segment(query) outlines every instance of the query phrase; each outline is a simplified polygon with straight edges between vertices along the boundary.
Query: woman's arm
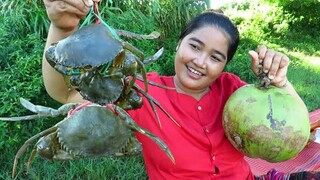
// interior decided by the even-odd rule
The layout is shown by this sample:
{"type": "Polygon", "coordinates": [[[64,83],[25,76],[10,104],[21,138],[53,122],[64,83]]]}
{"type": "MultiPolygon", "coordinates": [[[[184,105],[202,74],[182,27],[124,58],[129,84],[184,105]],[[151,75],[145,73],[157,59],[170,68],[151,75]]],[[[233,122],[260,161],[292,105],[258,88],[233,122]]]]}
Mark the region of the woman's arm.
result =
{"type": "MultiPolygon", "coordinates": [[[[46,7],[47,14],[51,22],[45,47],[44,52],[45,54],[46,49],[52,44],[57,42],[62,39],[65,38],[77,30],[80,20],[86,16],[90,9],[89,5],[93,4],[91,0],[85,3],[84,0],[43,0],[46,7]]],[[[48,94],[54,99],[62,103],[75,102],[83,102],[84,100],[77,91],[73,88],[69,88],[66,84],[63,76],[50,66],[43,54],[42,67],[42,73],[45,87],[48,94]]]]}

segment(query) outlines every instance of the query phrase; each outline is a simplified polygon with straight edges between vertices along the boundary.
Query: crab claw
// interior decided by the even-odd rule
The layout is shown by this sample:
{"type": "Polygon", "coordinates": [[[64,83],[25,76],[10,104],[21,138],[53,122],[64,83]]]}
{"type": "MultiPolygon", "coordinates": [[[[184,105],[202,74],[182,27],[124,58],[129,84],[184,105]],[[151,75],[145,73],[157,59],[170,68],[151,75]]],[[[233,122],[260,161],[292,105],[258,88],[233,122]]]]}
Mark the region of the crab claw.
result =
{"type": "Polygon", "coordinates": [[[149,64],[147,63],[153,62],[159,58],[163,53],[164,52],[164,48],[162,46],[162,48],[158,50],[155,54],[149,57],[146,57],[143,62],[145,64],[149,64]]]}
{"type": "Polygon", "coordinates": [[[140,133],[146,136],[156,143],[161,150],[166,153],[166,154],[175,165],[175,161],[174,157],[166,143],[158,137],[149,131],[145,129],[140,127],[130,116],[128,113],[118,106],[111,104],[110,105],[115,111],[122,120],[124,120],[131,129],[140,133]]]}
{"type": "Polygon", "coordinates": [[[160,33],[156,31],[150,32],[152,33],[145,35],[147,34],[138,34],[131,32],[123,30],[121,30],[117,29],[116,32],[119,36],[128,37],[128,38],[143,39],[147,40],[148,39],[155,39],[160,37],[160,33]]]}
{"type": "Polygon", "coordinates": [[[71,109],[73,109],[79,105],[78,103],[72,103],[66,104],[62,106],[58,109],[55,109],[48,107],[37,105],[35,105],[32,103],[23,98],[20,98],[20,103],[27,109],[37,114],[25,116],[15,117],[0,117],[0,120],[3,121],[16,121],[29,120],[36,119],[44,117],[55,117],[60,115],[64,115],[68,113],[71,109]]]}

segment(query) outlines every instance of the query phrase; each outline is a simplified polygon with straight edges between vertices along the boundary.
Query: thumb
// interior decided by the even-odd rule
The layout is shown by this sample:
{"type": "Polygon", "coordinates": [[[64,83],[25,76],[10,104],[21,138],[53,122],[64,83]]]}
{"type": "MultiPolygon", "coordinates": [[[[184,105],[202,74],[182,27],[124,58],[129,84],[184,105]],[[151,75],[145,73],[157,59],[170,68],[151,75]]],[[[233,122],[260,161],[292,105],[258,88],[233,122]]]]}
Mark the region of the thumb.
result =
{"type": "Polygon", "coordinates": [[[258,53],[255,51],[251,50],[247,53],[250,55],[251,59],[251,68],[255,75],[258,75],[259,73],[259,68],[262,66],[258,63],[260,63],[259,60],[258,53]]]}
{"type": "Polygon", "coordinates": [[[93,4],[93,0],[83,0],[83,2],[87,7],[91,7],[93,4]]]}

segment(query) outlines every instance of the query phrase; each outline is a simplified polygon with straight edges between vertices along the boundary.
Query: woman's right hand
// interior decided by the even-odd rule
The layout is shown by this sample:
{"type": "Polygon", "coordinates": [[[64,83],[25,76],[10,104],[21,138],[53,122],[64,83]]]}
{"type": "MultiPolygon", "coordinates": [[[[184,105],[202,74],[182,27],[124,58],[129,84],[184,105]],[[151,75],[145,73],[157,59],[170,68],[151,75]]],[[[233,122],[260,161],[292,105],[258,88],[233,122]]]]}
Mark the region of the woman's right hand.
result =
{"type": "Polygon", "coordinates": [[[52,25],[59,29],[63,31],[71,31],[78,27],[79,23],[81,19],[85,18],[89,11],[91,6],[93,5],[93,1],[98,1],[96,0],[43,0],[46,8],[47,14],[50,20],[52,25]]]}
{"type": "Polygon", "coordinates": [[[86,17],[89,12],[91,7],[93,6],[93,2],[98,2],[101,0],[43,0],[45,5],[48,17],[51,22],[48,33],[47,40],[44,52],[42,67],[42,73],[45,87],[48,94],[54,99],[62,103],[75,102],[82,102],[84,101],[79,93],[75,89],[68,86],[65,82],[65,78],[50,65],[47,61],[45,56],[45,52],[49,46],[65,38],[77,30],[79,25],[80,20],[86,17]]]}

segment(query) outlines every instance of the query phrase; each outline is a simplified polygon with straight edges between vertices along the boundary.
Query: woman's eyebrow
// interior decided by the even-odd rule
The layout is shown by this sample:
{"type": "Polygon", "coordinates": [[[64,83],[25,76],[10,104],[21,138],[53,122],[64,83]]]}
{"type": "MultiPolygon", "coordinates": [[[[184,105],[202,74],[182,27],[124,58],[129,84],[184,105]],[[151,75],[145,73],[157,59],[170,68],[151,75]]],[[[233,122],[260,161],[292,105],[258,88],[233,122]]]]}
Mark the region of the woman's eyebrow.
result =
{"type": "Polygon", "coordinates": [[[192,37],[189,39],[197,42],[202,45],[205,45],[202,41],[197,38],[193,37],[192,37]]]}

